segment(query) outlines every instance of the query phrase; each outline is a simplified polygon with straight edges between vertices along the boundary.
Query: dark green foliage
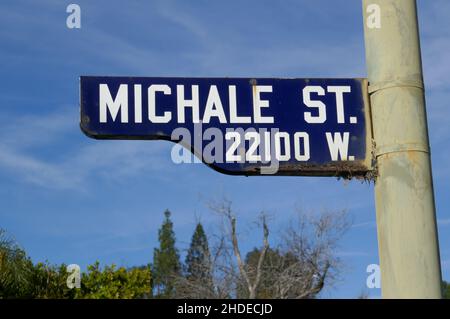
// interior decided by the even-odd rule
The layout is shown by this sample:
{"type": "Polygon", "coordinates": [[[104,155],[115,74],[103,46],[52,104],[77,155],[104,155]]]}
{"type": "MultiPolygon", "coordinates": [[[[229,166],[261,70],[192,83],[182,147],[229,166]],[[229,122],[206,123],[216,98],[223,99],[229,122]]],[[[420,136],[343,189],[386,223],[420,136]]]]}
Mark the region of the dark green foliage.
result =
{"type": "MultiPolygon", "coordinates": [[[[280,298],[280,289],[286,289],[286,297],[293,298],[303,295],[305,288],[300,285],[291,285],[287,288],[287,283],[298,279],[299,276],[303,277],[303,271],[308,271],[308,266],[303,264],[292,252],[282,252],[277,249],[268,248],[261,269],[261,279],[257,291],[256,298],[261,299],[275,299],[280,298]]],[[[255,248],[246,255],[245,266],[247,273],[253,282],[257,272],[257,265],[262,251],[255,248]]],[[[249,298],[249,291],[245,286],[245,282],[241,281],[237,287],[237,294],[238,298],[249,298]]],[[[313,291],[302,298],[316,298],[317,292],[313,291]]],[[[305,278],[304,282],[308,282],[305,278]]]]}
{"type": "Polygon", "coordinates": [[[32,290],[32,298],[45,299],[70,299],[74,298],[76,291],[75,289],[69,289],[67,286],[67,279],[69,275],[65,264],[58,266],[40,262],[33,266],[30,284],[30,290],[32,290]]]}
{"type": "Polygon", "coordinates": [[[212,280],[211,277],[211,260],[208,242],[205,232],[201,223],[198,223],[196,227],[193,235],[191,241],[190,247],[187,254],[185,262],[186,268],[186,276],[188,280],[196,280],[208,282],[212,280]]]}
{"type": "Polygon", "coordinates": [[[23,249],[20,248],[13,239],[8,238],[4,230],[0,230],[0,299],[13,298],[70,298],[74,296],[74,291],[70,291],[66,284],[67,275],[65,264],[59,267],[51,265],[47,263],[38,263],[34,265],[23,249]]]}
{"type": "Polygon", "coordinates": [[[30,283],[33,267],[32,263],[26,255],[25,251],[18,246],[15,241],[8,237],[5,231],[0,229],[0,298],[24,298],[28,297],[33,293],[30,289],[30,283]]]}
{"type": "Polygon", "coordinates": [[[116,269],[115,265],[107,266],[101,270],[98,262],[88,267],[88,271],[82,274],[80,289],[70,289],[67,285],[67,280],[69,276],[66,265],[57,266],[39,262],[35,266],[23,250],[15,242],[7,237],[4,231],[0,229],[0,299],[12,298],[61,299],[84,298],[146,298],[151,297],[152,290],[151,281],[151,272],[149,266],[127,269],[123,267],[116,269]]]}
{"type": "Polygon", "coordinates": [[[160,247],[154,249],[153,264],[153,281],[156,292],[156,297],[161,298],[170,298],[175,296],[175,283],[181,272],[181,266],[178,251],[175,246],[175,235],[173,229],[173,224],[170,218],[170,213],[167,209],[164,214],[165,218],[163,223],[159,231],[159,239],[160,247]]]}
{"type": "MultiPolygon", "coordinates": [[[[275,290],[274,282],[277,278],[277,276],[289,267],[296,263],[295,257],[289,254],[282,254],[277,250],[269,248],[266,253],[261,270],[261,280],[257,292],[256,298],[262,299],[273,298],[277,297],[275,290]]],[[[254,280],[258,263],[261,253],[259,249],[254,248],[253,250],[246,255],[245,266],[251,280],[254,280]]],[[[237,292],[238,298],[248,298],[248,289],[244,288],[241,283],[238,287],[238,291],[237,292]]]]}
{"type": "Polygon", "coordinates": [[[443,281],[443,298],[446,299],[450,299],[450,284],[445,281],[443,281]]]}
{"type": "Polygon", "coordinates": [[[188,252],[185,261],[185,276],[179,280],[177,284],[178,296],[184,298],[212,298],[216,296],[214,286],[212,274],[212,264],[208,241],[205,233],[202,224],[198,223],[193,234],[188,252]]]}

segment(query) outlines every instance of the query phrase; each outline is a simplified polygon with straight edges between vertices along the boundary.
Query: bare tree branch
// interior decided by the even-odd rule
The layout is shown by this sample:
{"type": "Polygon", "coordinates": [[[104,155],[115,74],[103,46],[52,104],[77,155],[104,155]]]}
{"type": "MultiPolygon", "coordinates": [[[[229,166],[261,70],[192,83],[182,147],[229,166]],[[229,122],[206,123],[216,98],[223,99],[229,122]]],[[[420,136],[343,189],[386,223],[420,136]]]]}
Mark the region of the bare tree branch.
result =
{"type": "Polygon", "coordinates": [[[262,274],[262,266],[265,259],[266,254],[269,247],[268,237],[269,235],[269,230],[266,221],[266,217],[263,213],[261,216],[263,231],[263,247],[259,257],[256,274],[256,277],[254,283],[250,292],[250,294],[249,298],[252,299],[256,298],[256,292],[259,285],[262,274]]]}
{"type": "Polygon", "coordinates": [[[182,277],[179,281],[183,289],[179,289],[181,298],[259,298],[290,298],[295,299],[314,298],[326,287],[332,285],[340,273],[342,265],[336,254],[336,249],[340,240],[351,224],[345,211],[326,211],[319,214],[307,214],[299,211],[297,222],[291,222],[288,227],[282,230],[282,235],[277,246],[273,246],[269,244],[270,225],[266,215],[262,213],[257,224],[262,230],[263,235],[262,244],[244,256],[242,254],[237,227],[238,220],[231,207],[231,201],[225,199],[218,203],[210,204],[211,210],[221,217],[220,231],[215,234],[215,245],[211,247],[211,263],[209,271],[212,275],[213,284],[209,285],[193,281],[187,282],[182,277]]]}

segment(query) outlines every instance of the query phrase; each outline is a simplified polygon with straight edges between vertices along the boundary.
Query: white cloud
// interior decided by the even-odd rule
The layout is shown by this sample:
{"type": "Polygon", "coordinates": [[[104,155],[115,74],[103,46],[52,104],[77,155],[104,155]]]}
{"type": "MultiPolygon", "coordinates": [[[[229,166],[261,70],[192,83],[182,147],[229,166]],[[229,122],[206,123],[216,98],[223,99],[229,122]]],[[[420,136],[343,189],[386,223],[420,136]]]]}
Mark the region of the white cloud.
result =
{"type": "Polygon", "coordinates": [[[74,180],[69,178],[61,168],[52,164],[24,154],[19,153],[5,145],[0,145],[1,149],[0,156],[0,167],[14,173],[17,176],[23,177],[25,180],[41,186],[46,186],[50,188],[69,188],[78,183],[74,180]]]}
{"type": "Polygon", "coordinates": [[[17,177],[38,186],[54,189],[81,189],[86,188],[87,184],[98,178],[113,180],[156,171],[169,164],[168,146],[153,142],[151,146],[148,141],[92,141],[83,136],[77,125],[78,117],[72,112],[63,109],[49,114],[20,117],[10,123],[5,129],[0,131],[0,169],[8,172],[12,176],[17,177]],[[39,155],[39,146],[44,146],[47,154],[39,155]],[[75,134],[73,138],[67,138],[67,134],[75,134]],[[7,136],[18,137],[9,140],[7,136]]]}
{"type": "Polygon", "coordinates": [[[19,116],[16,114],[0,114],[3,124],[0,128],[0,140],[10,148],[14,148],[21,149],[40,146],[50,143],[62,137],[78,128],[78,107],[63,107],[58,110],[47,114],[27,114],[19,116]]]}
{"type": "Polygon", "coordinates": [[[207,31],[209,29],[204,26],[196,19],[191,16],[179,8],[174,7],[169,1],[159,1],[156,7],[158,12],[160,16],[168,20],[182,28],[182,29],[187,30],[192,33],[196,37],[205,40],[210,41],[209,35],[207,31]]]}

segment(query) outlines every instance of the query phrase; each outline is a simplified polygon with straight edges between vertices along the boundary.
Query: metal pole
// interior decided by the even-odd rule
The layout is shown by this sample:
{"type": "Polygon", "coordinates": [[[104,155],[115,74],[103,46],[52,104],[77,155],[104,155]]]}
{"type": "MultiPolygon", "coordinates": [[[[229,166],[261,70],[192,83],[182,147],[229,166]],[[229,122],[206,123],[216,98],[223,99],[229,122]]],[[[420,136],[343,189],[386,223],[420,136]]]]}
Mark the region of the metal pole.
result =
{"type": "Polygon", "coordinates": [[[378,174],[375,185],[376,213],[381,276],[382,298],[442,298],[441,274],[432,178],[420,50],[416,3],[415,0],[363,0],[365,45],[374,138],[375,142],[375,152],[378,174]]]}

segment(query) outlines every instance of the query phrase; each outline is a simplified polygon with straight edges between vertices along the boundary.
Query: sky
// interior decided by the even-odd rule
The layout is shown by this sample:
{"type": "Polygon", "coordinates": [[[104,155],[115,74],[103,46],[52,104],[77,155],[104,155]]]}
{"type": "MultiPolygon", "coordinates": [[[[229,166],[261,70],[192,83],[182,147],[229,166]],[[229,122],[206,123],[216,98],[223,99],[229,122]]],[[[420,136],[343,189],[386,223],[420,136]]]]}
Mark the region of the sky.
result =
{"type": "MultiPolygon", "coordinates": [[[[242,177],[222,175],[202,164],[174,164],[169,156],[173,144],[162,141],[98,141],[87,138],[79,128],[79,75],[214,77],[322,77],[353,78],[366,77],[361,1],[357,0],[211,1],[203,0],[181,1],[84,1],[41,0],[37,1],[3,0],[0,4],[0,187],[0,227],[6,229],[36,262],[46,260],[52,263],[78,264],[83,268],[97,260],[104,264],[114,263],[121,266],[143,265],[151,262],[164,210],[169,209],[172,213],[178,248],[183,252],[187,247],[197,221],[201,221],[210,235],[217,231],[218,218],[208,208],[207,202],[225,197],[231,200],[239,219],[240,234],[244,251],[260,245],[261,239],[252,223],[261,211],[269,212],[275,236],[294,217],[298,209],[319,213],[324,210],[347,210],[354,221],[336,252],[345,265],[340,281],[320,294],[324,298],[355,298],[363,292],[374,298],[380,297],[380,289],[366,288],[367,265],[378,263],[373,184],[354,181],[347,182],[328,177],[242,177]],[[72,2],[81,7],[81,29],[68,29],[66,8],[72,2]]],[[[418,5],[426,94],[443,277],[450,281],[450,128],[448,124],[450,92],[450,29],[448,21],[450,4],[447,0],[419,1],[418,5]]]]}

